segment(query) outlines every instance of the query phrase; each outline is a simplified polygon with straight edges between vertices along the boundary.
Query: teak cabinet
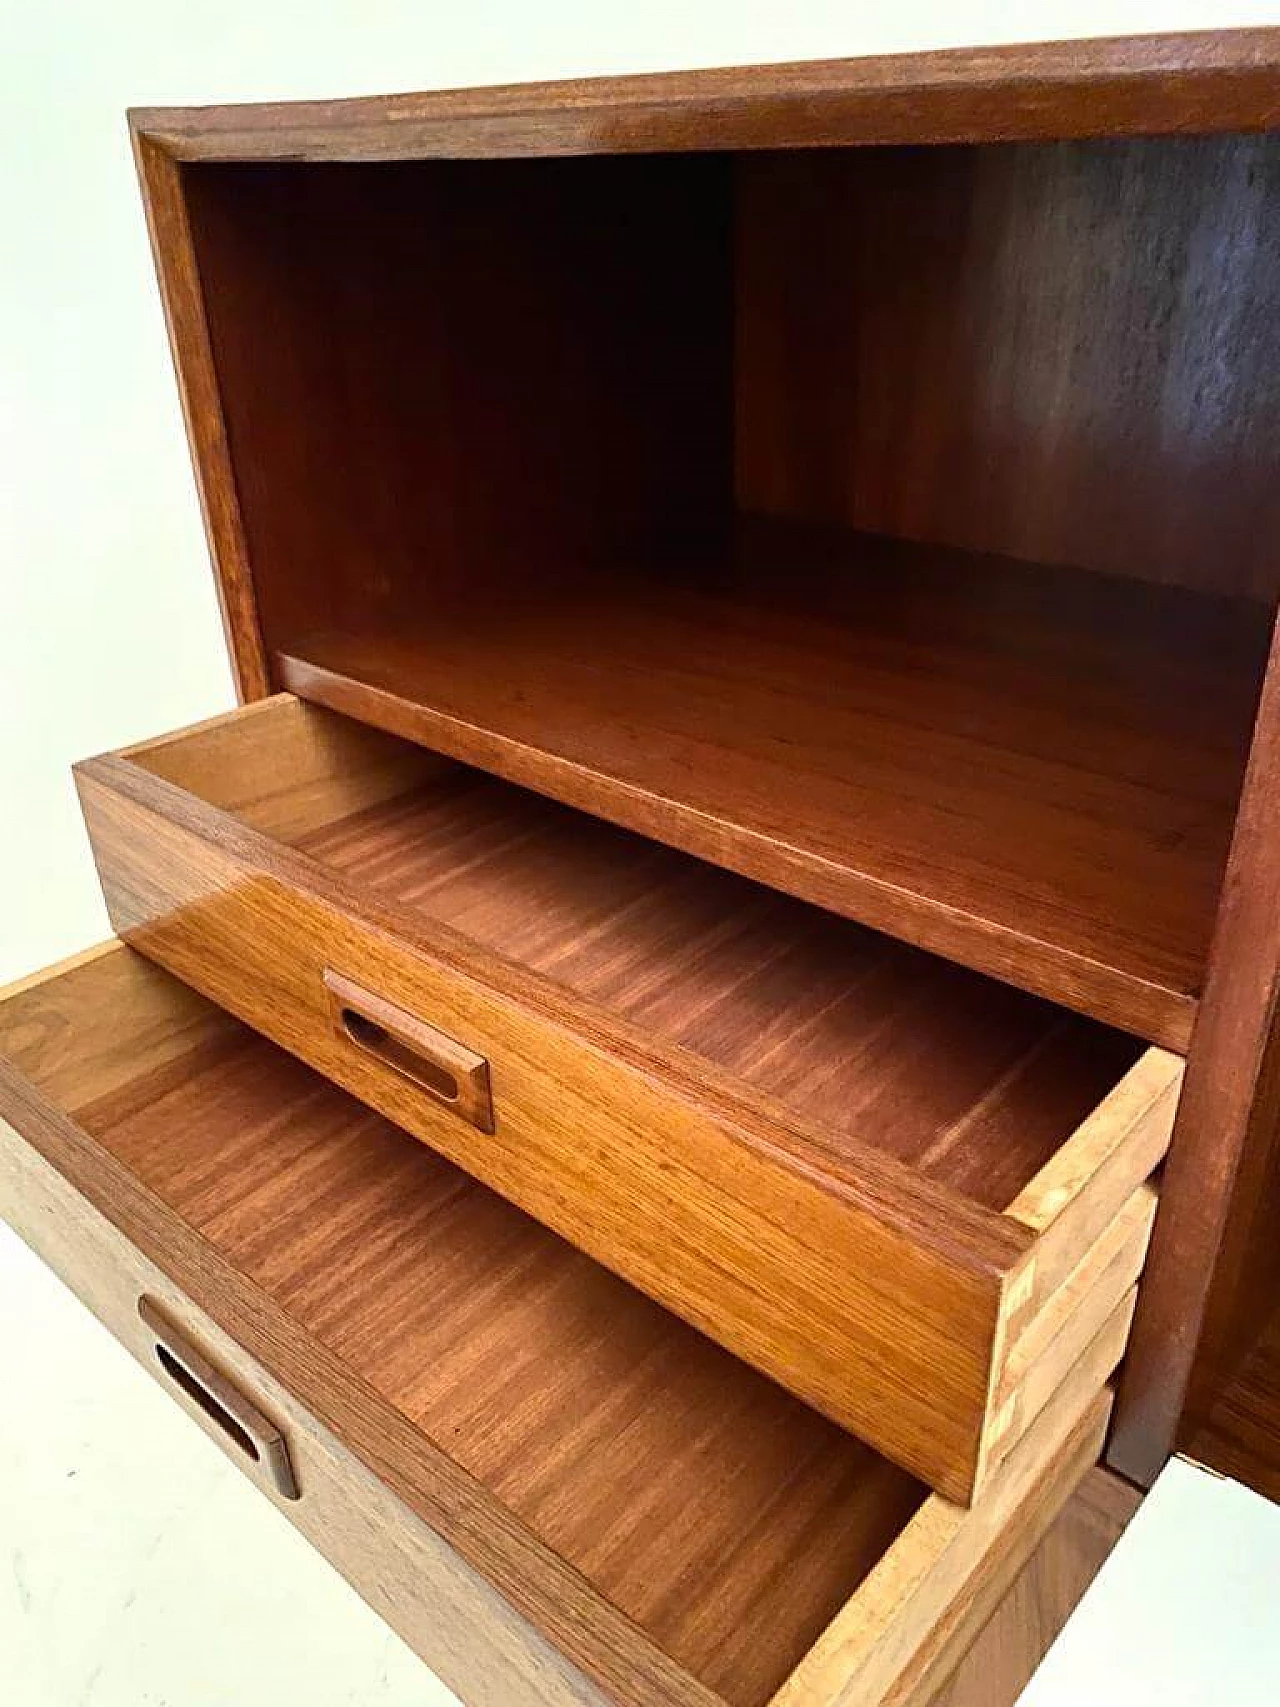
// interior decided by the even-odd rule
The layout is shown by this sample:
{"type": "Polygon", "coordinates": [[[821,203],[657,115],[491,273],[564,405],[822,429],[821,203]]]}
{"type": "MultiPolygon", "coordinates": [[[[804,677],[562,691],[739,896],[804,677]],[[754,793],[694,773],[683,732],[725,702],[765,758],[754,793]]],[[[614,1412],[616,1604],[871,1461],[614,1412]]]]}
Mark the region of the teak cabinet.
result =
{"type": "Polygon", "coordinates": [[[1280,1360],[1280,1158],[1274,1013],[1280,952],[1280,676],[1270,660],[1280,562],[1280,32],[1234,32],[327,103],[133,114],[139,168],[242,708],[77,767],[76,783],[113,924],[122,940],[17,985],[0,999],[0,1203],[17,1228],[468,1702],[657,1707],[915,1707],[1008,1702],[1175,1445],[1280,1491],[1280,1426],[1267,1401],[1280,1360]]]}

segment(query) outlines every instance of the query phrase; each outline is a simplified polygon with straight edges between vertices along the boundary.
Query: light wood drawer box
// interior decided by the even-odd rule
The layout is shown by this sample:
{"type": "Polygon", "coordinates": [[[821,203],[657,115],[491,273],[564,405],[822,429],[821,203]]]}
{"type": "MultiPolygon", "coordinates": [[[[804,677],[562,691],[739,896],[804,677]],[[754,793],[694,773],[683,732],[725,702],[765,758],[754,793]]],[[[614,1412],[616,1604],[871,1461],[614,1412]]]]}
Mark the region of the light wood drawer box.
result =
{"type": "Polygon", "coordinates": [[[633,1290],[518,1210],[118,943],[16,986],[0,1002],[0,1211],[466,1701],[491,1707],[618,1702],[646,1707],[922,1707],[1098,1453],[1110,1406],[1104,1385],[1122,1344],[1124,1309],[1115,1310],[972,1509],[946,1502],[633,1290]],[[228,1405],[277,1443],[291,1474],[284,1490],[226,1424],[228,1405]],[[195,1374],[175,1382],[174,1361],[195,1374]]]}
{"type": "Polygon", "coordinates": [[[1135,1281],[1150,1217],[1136,1193],[1166,1151],[1180,1076],[1178,1060],[1026,995],[303,702],[281,696],[188,731],[78,768],[79,788],[114,926],[127,940],[949,1497],[968,1500],[1030,1422],[1097,1319],[1135,1281]]]}

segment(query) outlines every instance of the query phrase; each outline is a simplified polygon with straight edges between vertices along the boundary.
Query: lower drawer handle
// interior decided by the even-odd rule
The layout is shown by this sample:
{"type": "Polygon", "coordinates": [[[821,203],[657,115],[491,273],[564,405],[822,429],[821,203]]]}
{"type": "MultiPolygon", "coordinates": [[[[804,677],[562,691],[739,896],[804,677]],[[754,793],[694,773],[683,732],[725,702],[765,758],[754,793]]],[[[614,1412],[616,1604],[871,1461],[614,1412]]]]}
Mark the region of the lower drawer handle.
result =
{"type": "Polygon", "coordinates": [[[324,970],[324,982],[336,1031],[348,1042],[382,1062],[486,1134],[494,1132],[494,1117],[488,1060],[417,1017],[331,969],[324,970]]]}
{"type": "Polygon", "coordinates": [[[216,1369],[150,1298],[140,1298],[137,1311],[153,1338],[152,1352],[169,1385],[190,1407],[212,1422],[261,1479],[283,1498],[298,1499],[299,1491],[285,1439],[276,1426],[225,1376],[216,1369]]]}

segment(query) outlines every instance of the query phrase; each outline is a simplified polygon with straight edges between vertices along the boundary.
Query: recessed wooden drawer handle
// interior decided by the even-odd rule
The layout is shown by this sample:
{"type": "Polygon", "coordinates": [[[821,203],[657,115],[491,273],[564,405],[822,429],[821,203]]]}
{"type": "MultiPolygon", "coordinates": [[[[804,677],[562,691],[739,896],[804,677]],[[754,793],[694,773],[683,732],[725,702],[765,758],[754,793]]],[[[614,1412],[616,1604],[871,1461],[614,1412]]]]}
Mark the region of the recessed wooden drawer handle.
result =
{"type": "Polygon", "coordinates": [[[352,1044],[383,1062],[483,1132],[494,1132],[494,1118],[488,1060],[436,1028],[329,968],[323,974],[337,1031],[352,1044]]]}
{"type": "Polygon", "coordinates": [[[192,1408],[213,1422],[237,1451],[247,1459],[255,1474],[285,1499],[298,1499],[299,1491],[285,1439],[276,1426],[224,1375],[215,1368],[149,1297],[139,1299],[138,1313],[153,1337],[153,1355],[169,1386],[192,1408]]]}

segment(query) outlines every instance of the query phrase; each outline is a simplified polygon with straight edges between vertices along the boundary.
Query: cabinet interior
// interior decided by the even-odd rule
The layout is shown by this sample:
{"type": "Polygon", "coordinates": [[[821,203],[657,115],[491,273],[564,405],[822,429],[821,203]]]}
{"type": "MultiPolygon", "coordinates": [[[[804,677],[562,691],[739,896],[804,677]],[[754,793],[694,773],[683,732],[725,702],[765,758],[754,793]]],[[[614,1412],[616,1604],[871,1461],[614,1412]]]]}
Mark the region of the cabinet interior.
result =
{"type": "Polygon", "coordinates": [[[1162,1044],[1185,1049],[1194,1019],[1277,595],[1280,478],[1280,149],[1270,135],[1031,144],[365,164],[195,164],[182,168],[264,644],[278,684],[1162,1044]]]}

